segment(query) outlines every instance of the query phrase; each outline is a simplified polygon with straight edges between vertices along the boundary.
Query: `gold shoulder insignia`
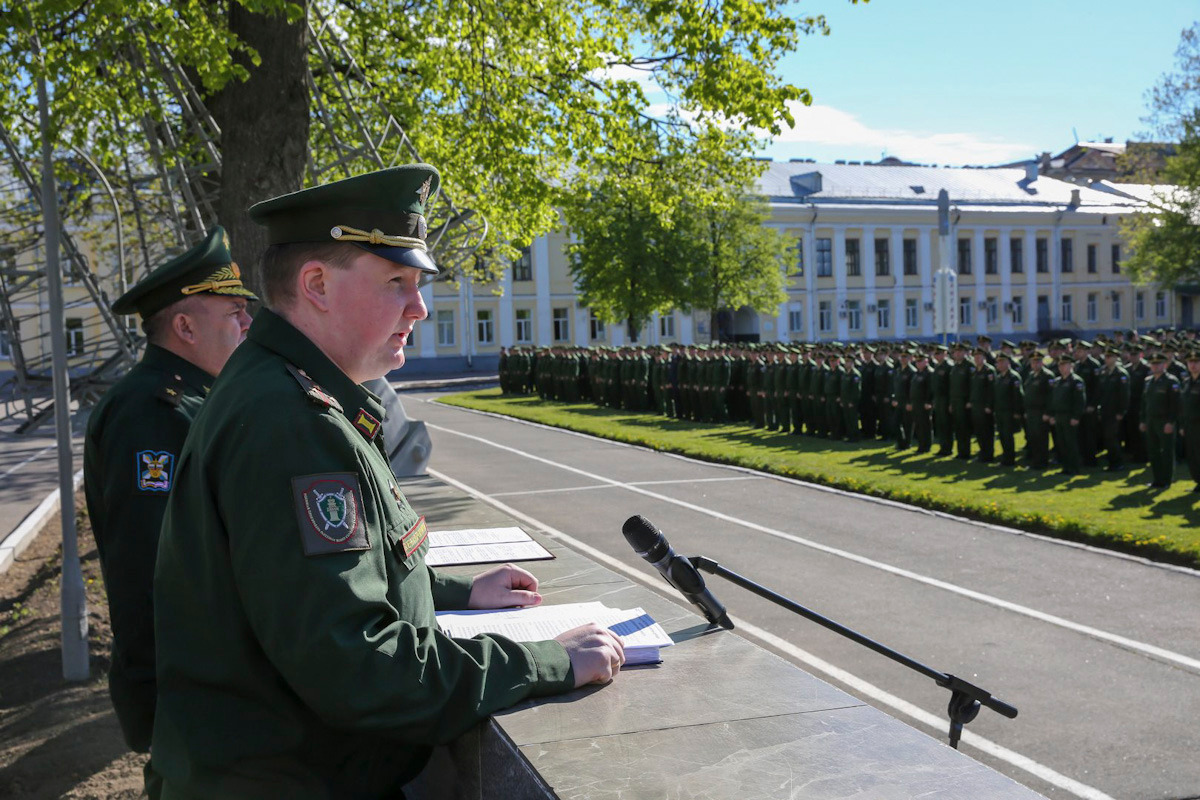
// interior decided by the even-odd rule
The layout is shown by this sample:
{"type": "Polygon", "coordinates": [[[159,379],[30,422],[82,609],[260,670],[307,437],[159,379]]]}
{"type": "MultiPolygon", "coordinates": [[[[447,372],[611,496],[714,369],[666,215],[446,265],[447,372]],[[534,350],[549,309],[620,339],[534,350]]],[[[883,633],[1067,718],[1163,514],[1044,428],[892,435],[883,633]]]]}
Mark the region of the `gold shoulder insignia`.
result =
{"type": "Polygon", "coordinates": [[[323,406],[335,409],[343,413],[343,408],[337,399],[326,392],[302,370],[289,363],[286,365],[287,369],[297,381],[309,397],[315,402],[323,406]]]}
{"type": "Polygon", "coordinates": [[[184,383],[180,375],[171,375],[155,394],[156,397],[162,400],[172,407],[178,407],[182,399],[184,391],[184,383]]]}

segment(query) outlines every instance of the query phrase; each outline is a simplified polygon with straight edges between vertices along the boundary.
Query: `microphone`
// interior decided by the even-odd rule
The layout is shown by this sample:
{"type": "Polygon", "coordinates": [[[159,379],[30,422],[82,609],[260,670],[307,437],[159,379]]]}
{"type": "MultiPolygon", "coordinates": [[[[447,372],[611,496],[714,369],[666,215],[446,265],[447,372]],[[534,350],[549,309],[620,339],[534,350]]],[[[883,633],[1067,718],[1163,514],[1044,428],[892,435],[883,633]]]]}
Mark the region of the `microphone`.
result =
{"type": "Polygon", "coordinates": [[[699,609],[710,623],[732,631],[734,626],[727,616],[725,608],[706,587],[703,577],[691,562],[673,551],[662,532],[642,516],[636,515],[626,520],[622,528],[623,535],[636,553],[656,568],[663,578],[699,609]]]}

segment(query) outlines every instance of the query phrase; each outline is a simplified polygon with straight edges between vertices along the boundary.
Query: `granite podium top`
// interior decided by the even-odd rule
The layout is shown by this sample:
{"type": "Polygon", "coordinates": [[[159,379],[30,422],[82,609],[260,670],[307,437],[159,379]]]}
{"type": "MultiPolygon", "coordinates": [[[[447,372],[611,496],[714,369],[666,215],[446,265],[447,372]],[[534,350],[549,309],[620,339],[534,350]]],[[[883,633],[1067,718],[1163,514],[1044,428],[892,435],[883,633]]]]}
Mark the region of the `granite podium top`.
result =
{"type": "MultiPolygon", "coordinates": [[[[704,798],[714,800],[757,798],[990,798],[1018,800],[1042,796],[967,756],[847,694],[730,631],[709,632],[701,616],[638,585],[548,537],[523,527],[557,557],[553,560],[521,563],[538,578],[545,603],[597,601],[619,608],[643,607],[671,636],[675,644],[663,652],[663,663],[625,669],[611,684],[529,701],[495,715],[485,736],[495,734],[510,760],[518,760],[536,790],[511,784],[489,790],[489,783],[504,783],[499,770],[478,767],[482,774],[455,789],[455,797],[662,798],[704,798]]],[[[412,506],[426,516],[431,530],[519,525],[513,518],[439,481],[424,476],[400,483],[412,506]]],[[[439,567],[450,573],[475,574],[485,566],[439,567]]]]}

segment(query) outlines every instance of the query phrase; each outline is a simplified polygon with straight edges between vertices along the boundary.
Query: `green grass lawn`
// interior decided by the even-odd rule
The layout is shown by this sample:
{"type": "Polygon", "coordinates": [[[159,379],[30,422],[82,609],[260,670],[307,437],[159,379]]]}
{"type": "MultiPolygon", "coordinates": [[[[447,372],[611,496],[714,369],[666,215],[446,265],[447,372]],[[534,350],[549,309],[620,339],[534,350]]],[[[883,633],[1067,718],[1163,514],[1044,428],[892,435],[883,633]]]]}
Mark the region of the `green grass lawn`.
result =
{"type": "Polygon", "coordinates": [[[502,396],[498,389],[460,393],[441,398],[447,404],[491,412],[718,463],[736,465],[921,506],[1189,566],[1200,566],[1200,494],[1191,493],[1193,485],[1181,463],[1174,486],[1162,493],[1144,488],[1151,481],[1148,468],[1140,465],[1117,475],[1096,469],[1069,478],[1048,473],[914,454],[912,449],[900,452],[879,442],[845,443],[753,429],[741,424],[696,423],[598,407],[587,403],[573,404],[539,400],[536,396],[502,396]]]}

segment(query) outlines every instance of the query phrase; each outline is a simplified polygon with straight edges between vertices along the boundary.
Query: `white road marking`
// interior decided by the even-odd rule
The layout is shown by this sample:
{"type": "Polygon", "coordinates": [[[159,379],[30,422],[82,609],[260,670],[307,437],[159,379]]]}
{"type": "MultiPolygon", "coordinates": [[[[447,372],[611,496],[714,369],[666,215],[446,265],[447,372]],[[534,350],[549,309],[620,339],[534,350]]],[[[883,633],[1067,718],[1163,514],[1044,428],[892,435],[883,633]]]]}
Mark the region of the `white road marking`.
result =
{"type": "MultiPolygon", "coordinates": [[[[926,711],[760,628],[737,617],[732,617],[736,628],[743,635],[786,653],[793,658],[849,687],[856,692],[936,730],[944,729],[947,724],[941,717],[926,711]]],[[[628,578],[661,594],[665,593],[663,584],[627,566],[620,561],[593,547],[430,467],[429,474],[521,521],[538,531],[545,533],[628,578]]],[[[1062,774],[1043,764],[1002,746],[986,738],[964,730],[961,742],[1030,774],[1056,787],[1086,800],[1114,800],[1111,796],[1062,774]]]]}
{"type": "Polygon", "coordinates": [[[57,444],[52,444],[43,448],[27,458],[0,474],[0,478],[6,477],[25,465],[40,458],[45,453],[56,448],[57,444]]]}
{"type": "Polygon", "coordinates": [[[824,553],[905,578],[1031,618],[1200,672],[1200,660],[1189,656],[1092,627],[999,598],[846,551],[675,498],[653,492],[635,485],[621,482],[483,438],[426,422],[428,427],[499,449],[585,477],[596,482],[605,483],[732,524],[750,529],[824,553]]]}
{"type": "MultiPolygon", "coordinates": [[[[606,483],[582,486],[494,493],[493,497],[518,496],[570,492],[597,489],[604,489],[621,488],[606,483]]],[[[644,486],[651,485],[690,484],[696,483],[762,480],[756,476],[739,476],[740,477],[692,479],[684,479],[632,482],[628,485],[644,486]]]]}

